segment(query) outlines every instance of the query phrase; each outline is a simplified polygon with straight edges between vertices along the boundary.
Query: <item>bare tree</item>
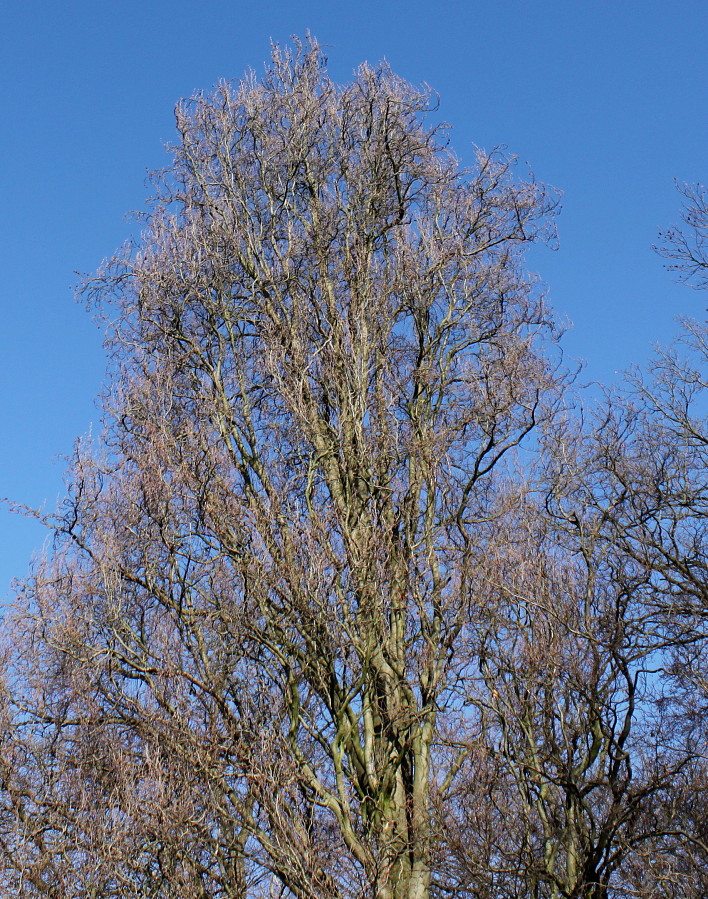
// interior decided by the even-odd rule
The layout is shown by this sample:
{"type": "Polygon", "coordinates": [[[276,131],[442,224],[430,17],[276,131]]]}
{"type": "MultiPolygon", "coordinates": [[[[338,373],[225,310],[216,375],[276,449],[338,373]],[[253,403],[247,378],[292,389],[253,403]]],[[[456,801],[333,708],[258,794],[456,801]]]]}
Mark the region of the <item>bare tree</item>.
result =
{"type": "MultiPolygon", "coordinates": [[[[79,449],[71,478],[71,495],[57,523],[56,557],[26,596],[51,665],[72,670],[41,713],[65,742],[75,729],[82,745],[67,752],[66,769],[99,809],[142,837],[142,850],[105,862],[119,892],[132,877],[162,896],[159,878],[182,895],[370,896],[421,899],[429,894],[431,838],[429,800],[438,723],[457,714],[453,688],[470,656],[456,651],[478,591],[476,523],[494,516],[504,458],[553,409],[559,380],[542,347],[554,328],[539,291],[521,269],[522,248],[548,231],[549,196],[533,181],[515,182],[512,164],[500,155],[480,156],[474,171],[463,170],[446,148],[441,131],[423,124],[431,97],[395,77],[386,67],[362,67],[351,84],[340,89],[327,76],[320,50],[312,43],[291,53],[276,49],[267,74],[180,105],[172,166],[160,175],[143,242],[89,283],[89,294],[115,315],[113,385],[107,397],[103,455],[79,449]]],[[[113,843],[102,822],[98,844],[113,843]]]]}
{"type": "Polygon", "coordinates": [[[651,603],[653,574],[616,546],[608,547],[599,518],[589,510],[561,526],[528,501],[498,530],[500,541],[476,617],[479,674],[467,679],[467,721],[455,731],[458,744],[467,748],[455,777],[444,780],[434,800],[439,822],[436,893],[480,897],[606,899],[610,896],[650,896],[647,876],[631,878],[627,869],[655,857],[674,875],[678,868],[670,862],[688,837],[700,841],[699,832],[680,823],[676,800],[701,769],[706,744],[678,728],[674,676],[666,661],[678,644],[651,603]]]}
{"type": "MultiPolygon", "coordinates": [[[[688,880],[699,895],[708,875],[705,830],[694,810],[702,806],[708,754],[704,672],[707,659],[708,558],[707,425],[705,416],[707,347],[705,326],[686,320],[682,337],[673,348],[660,350],[646,375],[636,371],[623,389],[609,391],[584,432],[572,421],[572,433],[556,427],[546,459],[551,475],[544,505],[565,536],[561,542],[577,554],[586,573],[581,597],[603,599],[599,616],[584,628],[574,626],[572,643],[582,634],[595,662],[583,678],[590,695],[601,702],[600,732],[617,767],[608,766],[605,778],[612,795],[610,841],[601,837],[611,866],[617,870],[613,889],[644,896],[668,896],[688,880]],[[599,689],[604,667],[612,674],[605,693],[599,689]]],[[[602,835],[601,816],[594,810],[592,831],[602,835]]]]}
{"type": "Polygon", "coordinates": [[[159,175],[144,235],[86,285],[108,324],[113,377],[104,399],[104,431],[96,445],[79,444],[69,477],[69,498],[52,520],[56,547],[23,591],[6,627],[0,837],[4,888],[29,897],[236,899],[425,899],[438,897],[606,897],[630,883],[644,844],[666,858],[676,845],[677,817],[656,811],[705,776],[696,746],[671,735],[653,668],[680,694],[666,656],[701,644],[670,628],[670,610],[685,602],[696,616],[705,544],[675,556],[670,538],[691,528],[659,533],[640,506],[648,483],[666,515],[680,516],[682,464],[698,465],[693,444],[667,458],[665,481],[651,480],[658,457],[648,435],[671,419],[647,388],[643,413],[626,433],[614,408],[596,440],[561,416],[564,388],[553,322],[538,287],[522,266],[528,244],[552,236],[553,198],[500,154],[480,155],[473,170],[463,169],[446,147],[444,130],[425,125],[431,97],[381,67],[362,66],[347,87],[333,84],[315,42],[286,51],[275,47],[268,72],[180,105],[170,167],[159,175]]]}

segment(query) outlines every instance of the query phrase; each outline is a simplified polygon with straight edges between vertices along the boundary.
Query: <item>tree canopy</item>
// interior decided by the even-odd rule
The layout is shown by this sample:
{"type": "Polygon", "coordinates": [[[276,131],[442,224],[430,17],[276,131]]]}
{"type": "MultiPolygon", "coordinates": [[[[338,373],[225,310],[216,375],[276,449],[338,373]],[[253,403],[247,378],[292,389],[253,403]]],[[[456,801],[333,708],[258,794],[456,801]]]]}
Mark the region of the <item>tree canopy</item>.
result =
{"type": "Polygon", "coordinates": [[[581,416],[542,287],[523,267],[526,247],[553,237],[554,195],[499,152],[483,154],[467,169],[452,155],[444,129],[426,123],[432,97],[381,67],[362,66],[348,86],[333,84],[317,43],[275,49],[267,72],[180,104],[170,166],[157,175],[143,235],[88,281],[85,290],[106,316],[111,363],[101,438],[77,445],[65,503],[49,521],[56,539],[5,622],[0,805],[0,883],[8,895],[70,897],[353,899],[579,899],[700,897],[708,886],[706,791],[706,517],[705,326],[687,323],[684,344],[659,354],[653,367],[581,416]]]}

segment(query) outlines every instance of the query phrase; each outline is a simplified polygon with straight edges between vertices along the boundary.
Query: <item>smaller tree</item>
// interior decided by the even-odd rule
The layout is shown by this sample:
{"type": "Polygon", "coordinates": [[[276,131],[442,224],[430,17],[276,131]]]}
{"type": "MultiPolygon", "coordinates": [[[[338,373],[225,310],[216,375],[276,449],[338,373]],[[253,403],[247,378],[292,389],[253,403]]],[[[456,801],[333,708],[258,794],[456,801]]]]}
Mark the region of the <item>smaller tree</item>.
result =
{"type": "MultiPolygon", "coordinates": [[[[696,744],[676,730],[671,706],[667,706],[673,679],[661,660],[674,644],[652,605],[654,572],[606,536],[606,522],[589,501],[566,514],[562,508],[578,499],[568,489],[560,500],[550,495],[545,509],[525,498],[497,527],[498,549],[485,567],[487,580],[475,617],[480,676],[468,682],[466,727],[457,736],[469,748],[456,781],[442,784],[437,807],[441,819],[438,870],[446,870],[459,895],[500,899],[606,899],[626,895],[631,878],[626,868],[648,858],[646,846],[667,860],[688,833],[689,823],[676,821],[675,798],[693,778],[698,761],[696,744]]],[[[630,895],[653,897],[652,892],[640,891],[630,895]]]]}

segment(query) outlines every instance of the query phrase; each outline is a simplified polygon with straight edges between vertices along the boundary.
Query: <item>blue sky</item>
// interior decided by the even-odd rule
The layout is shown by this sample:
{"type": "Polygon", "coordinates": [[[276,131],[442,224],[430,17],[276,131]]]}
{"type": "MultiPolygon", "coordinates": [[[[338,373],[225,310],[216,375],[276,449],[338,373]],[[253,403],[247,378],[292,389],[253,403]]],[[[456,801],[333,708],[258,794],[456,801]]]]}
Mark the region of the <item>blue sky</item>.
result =
{"type": "MultiPolygon", "coordinates": [[[[0,496],[51,510],[61,494],[64,460],[77,437],[98,425],[94,398],[102,384],[104,364],[99,330],[71,296],[78,272],[91,272],[136,229],[125,214],[144,205],[146,171],[165,165],[164,143],[172,140],[174,102],[223,78],[238,78],[249,66],[261,71],[272,39],[282,42],[309,29],[326,47],[335,79],[345,81],[360,61],[387,58],[396,72],[414,82],[426,82],[440,94],[440,116],[453,126],[452,142],[462,161],[472,161],[473,147],[505,145],[546,182],[563,191],[559,251],[536,250],[529,262],[548,284],[552,306],[574,325],[565,342],[567,355],[586,360],[586,378],[608,382],[629,365],[646,362],[654,343],[669,341],[676,330],[675,315],[702,316],[706,298],[674,283],[650,248],[660,229],[678,220],[680,204],[672,181],[708,181],[707,63],[708,5],[705,0],[667,2],[620,0],[518,0],[313,2],[227,2],[223,0],[129,0],[125,2],[8,0],[0,14],[0,69],[3,91],[0,161],[4,226],[0,249],[0,427],[0,496]]],[[[0,510],[0,597],[8,595],[10,578],[26,576],[29,558],[45,540],[41,526],[0,510]]]]}

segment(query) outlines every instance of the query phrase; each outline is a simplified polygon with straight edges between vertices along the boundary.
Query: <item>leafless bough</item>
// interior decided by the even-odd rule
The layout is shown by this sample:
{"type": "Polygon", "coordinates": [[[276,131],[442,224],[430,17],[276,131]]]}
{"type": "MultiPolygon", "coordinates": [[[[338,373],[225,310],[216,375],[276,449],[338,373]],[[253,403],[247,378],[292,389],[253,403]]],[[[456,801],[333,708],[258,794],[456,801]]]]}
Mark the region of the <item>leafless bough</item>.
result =
{"type": "Polygon", "coordinates": [[[696,288],[705,289],[708,285],[708,193],[702,184],[683,184],[678,187],[684,199],[683,225],[668,229],[660,235],[662,242],[658,249],[659,253],[669,261],[668,269],[677,272],[680,278],[696,288]]]}

